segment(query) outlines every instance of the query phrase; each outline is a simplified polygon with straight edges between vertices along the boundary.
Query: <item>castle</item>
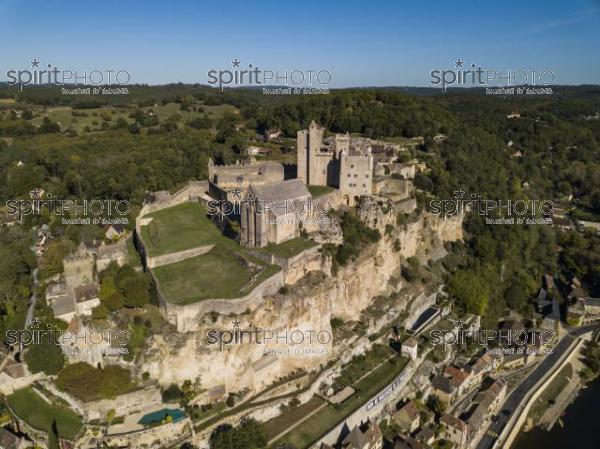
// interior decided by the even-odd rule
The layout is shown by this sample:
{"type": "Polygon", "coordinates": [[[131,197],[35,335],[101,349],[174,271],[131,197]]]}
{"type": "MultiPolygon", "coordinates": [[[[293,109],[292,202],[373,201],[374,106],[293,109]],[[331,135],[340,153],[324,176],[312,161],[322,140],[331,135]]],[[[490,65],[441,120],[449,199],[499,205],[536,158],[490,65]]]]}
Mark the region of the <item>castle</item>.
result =
{"type": "Polygon", "coordinates": [[[361,195],[370,195],[373,190],[373,174],[374,162],[371,145],[368,139],[360,138],[353,138],[348,134],[337,134],[333,137],[324,140],[324,128],[312,121],[308,129],[297,131],[297,176],[308,185],[323,186],[328,186],[339,189],[343,199],[343,203],[348,206],[357,206],[361,195]]]}
{"type": "Polygon", "coordinates": [[[324,218],[314,211],[313,203],[326,200],[330,207],[336,208],[340,206],[358,207],[363,196],[393,192],[396,200],[406,199],[410,193],[412,185],[408,179],[414,177],[415,167],[399,164],[397,160],[398,154],[407,148],[401,148],[398,144],[345,134],[336,134],[325,138],[325,129],[312,121],[308,128],[297,132],[297,162],[295,179],[291,179],[289,167],[274,161],[255,161],[222,166],[216,166],[209,160],[209,194],[212,199],[242,204],[234,219],[239,219],[241,225],[240,242],[243,247],[264,247],[270,244],[278,244],[300,236],[303,232],[324,231],[321,226],[313,224],[324,218]],[[398,170],[405,170],[397,175],[403,179],[390,179],[389,172],[398,170]],[[329,187],[330,192],[324,198],[322,191],[310,187],[329,187]],[[299,213],[289,209],[294,204],[296,210],[301,209],[313,212],[299,213]],[[413,173],[404,173],[409,167],[413,173]],[[376,174],[387,171],[378,175],[378,181],[374,179],[376,174]]]}

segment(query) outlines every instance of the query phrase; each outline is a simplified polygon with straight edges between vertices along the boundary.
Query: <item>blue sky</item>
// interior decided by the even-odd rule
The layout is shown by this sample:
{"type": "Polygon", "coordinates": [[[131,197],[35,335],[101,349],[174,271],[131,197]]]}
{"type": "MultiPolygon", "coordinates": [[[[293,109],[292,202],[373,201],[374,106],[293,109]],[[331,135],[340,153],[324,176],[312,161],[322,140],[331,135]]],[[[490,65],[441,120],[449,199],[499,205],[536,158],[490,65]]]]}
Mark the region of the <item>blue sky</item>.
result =
{"type": "Polygon", "coordinates": [[[554,71],[557,84],[600,83],[600,0],[506,0],[502,2],[382,1],[377,0],[332,2],[316,1],[231,1],[223,2],[182,1],[113,1],[91,2],[0,0],[0,80],[5,80],[6,70],[31,68],[28,62],[33,58],[69,70],[128,70],[132,82],[156,84],[171,82],[208,82],[207,72],[212,69],[229,69],[233,58],[270,70],[327,70],[332,72],[332,86],[429,85],[431,70],[452,68],[455,58],[496,70],[517,69],[554,71]]]}

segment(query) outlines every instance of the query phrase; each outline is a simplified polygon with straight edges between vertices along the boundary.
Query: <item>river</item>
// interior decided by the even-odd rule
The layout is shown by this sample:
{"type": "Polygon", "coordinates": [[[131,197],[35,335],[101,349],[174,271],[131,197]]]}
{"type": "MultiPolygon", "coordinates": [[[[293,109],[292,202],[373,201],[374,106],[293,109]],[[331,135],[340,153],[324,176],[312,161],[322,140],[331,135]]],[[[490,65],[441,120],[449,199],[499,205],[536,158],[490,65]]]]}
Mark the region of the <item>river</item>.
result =
{"type": "Polygon", "coordinates": [[[598,427],[598,406],[600,402],[600,379],[598,378],[582,390],[574,402],[568,406],[563,417],[564,428],[557,422],[550,432],[544,430],[537,427],[527,432],[521,432],[511,449],[600,449],[600,431],[598,427]]]}

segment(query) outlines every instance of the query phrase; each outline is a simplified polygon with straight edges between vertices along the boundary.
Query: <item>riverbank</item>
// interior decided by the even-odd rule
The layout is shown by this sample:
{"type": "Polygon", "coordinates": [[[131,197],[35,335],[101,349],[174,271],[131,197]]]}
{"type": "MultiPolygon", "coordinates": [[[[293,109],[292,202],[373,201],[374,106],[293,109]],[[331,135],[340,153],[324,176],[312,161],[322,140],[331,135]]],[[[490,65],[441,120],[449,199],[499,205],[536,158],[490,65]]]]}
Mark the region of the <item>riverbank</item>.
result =
{"type": "Polygon", "coordinates": [[[598,430],[596,426],[596,419],[597,405],[600,401],[600,377],[596,379],[583,388],[575,401],[569,405],[561,419],[563,424],[556,423],[550,431],[537,427],[527,432],[522,432],[511,449],[562,449],[571,447],[581,449],[596,449],[598,444],[598,430]]]}

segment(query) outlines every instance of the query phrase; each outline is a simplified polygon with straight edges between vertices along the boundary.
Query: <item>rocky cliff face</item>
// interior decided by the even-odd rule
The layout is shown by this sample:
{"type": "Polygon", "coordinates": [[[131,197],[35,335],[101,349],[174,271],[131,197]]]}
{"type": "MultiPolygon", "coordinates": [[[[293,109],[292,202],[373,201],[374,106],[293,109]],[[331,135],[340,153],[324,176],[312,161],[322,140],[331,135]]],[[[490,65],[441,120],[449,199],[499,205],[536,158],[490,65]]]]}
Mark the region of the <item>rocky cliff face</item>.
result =
{"type": "Polygon", "coordinates": [[[357,320],[361,311],[370,305],[374,296],[388,294],[400,288],[400,265],[403,258],[417,255],[422,260],[439,257],[443,250],[443,242],[462,239],[462,216],[445,221],[424,213],[418,220],[402,225],[395,225],[395,218],[388,212],[380,211],[375,224],[384,236],[378,244],[367,249],[358,259],[339,269],[335,275],[331,277],[330,260],[323,255],[321,274],[313,272],[279,294],[265,299],[263,303],[242,315],[234,316],[205,315],[200,331],[181,334],[153,336],[141,361],[140,372],[147,371],[151,377],[165,385],[199,378],[203,389],[225,384],[228,392],[246,389],[260,391],[277,379],[299,368],[309,371],[339,355],[342,345],[332,342],[330,321],[334,316],[346,320],[357,320]],[[219,343],[235,337],[235,330],[250,332],[242,335],[243,344],[227,344],[221,348],[219,343]],[[384,225],[394,223],[394,229],[386,235],[384,225]],[[396,239],[401,243],[400,251],[394,248],[396,239]]]}

